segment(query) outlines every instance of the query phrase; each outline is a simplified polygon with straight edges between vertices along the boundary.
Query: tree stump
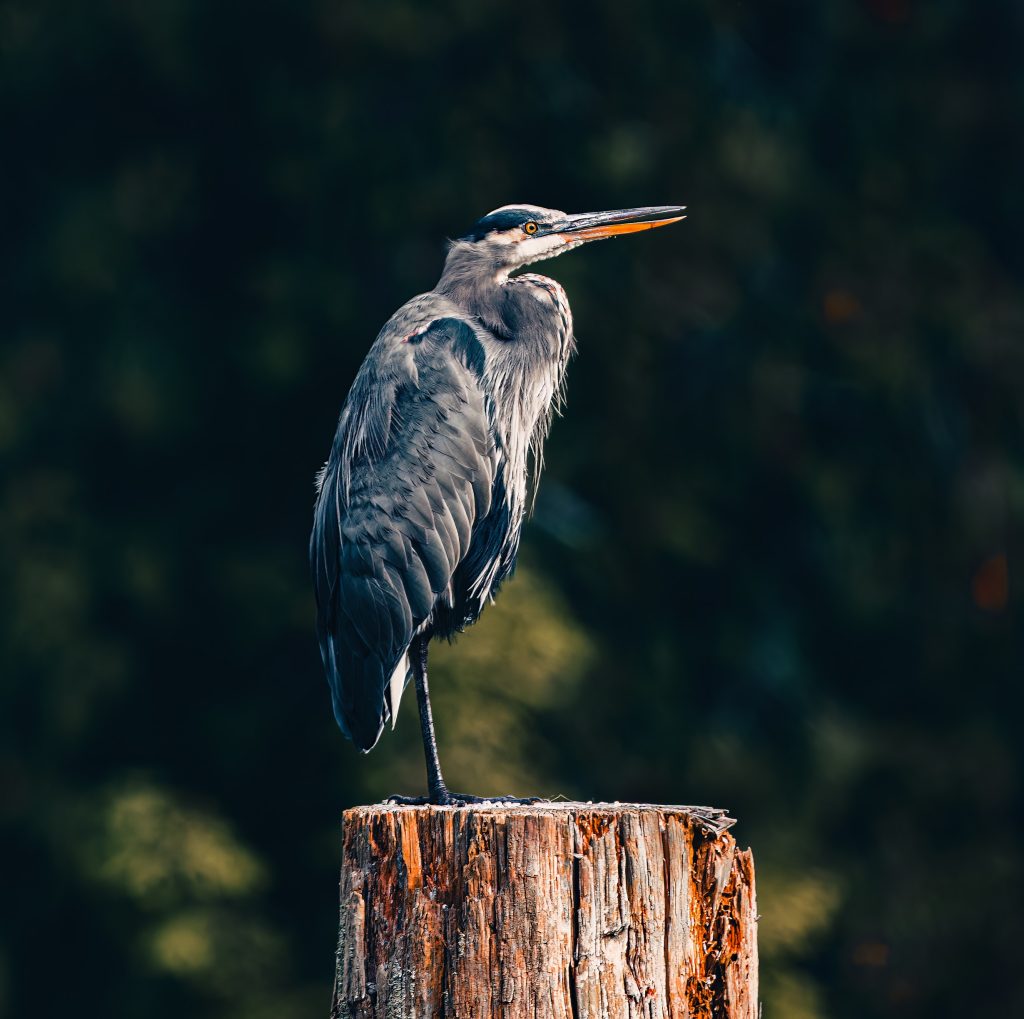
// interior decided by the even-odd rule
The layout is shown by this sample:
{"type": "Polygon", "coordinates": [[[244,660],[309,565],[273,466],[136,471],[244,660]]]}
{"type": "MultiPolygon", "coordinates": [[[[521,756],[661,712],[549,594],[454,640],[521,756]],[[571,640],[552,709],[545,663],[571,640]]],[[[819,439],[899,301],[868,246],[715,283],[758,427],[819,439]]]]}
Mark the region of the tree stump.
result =
{"type": "Polygon", "coordinates": [[[466,808],[379,805],[348,810],[344,816],[340,927],[332,1016],[389,1019],[624,1019],[630,1017],[677,1019],[757,1019],[756,893],[752,855],[737,848],[724,812],[708,808],[618,804],[540,803],[531,806],[483,805],[466,808]]]}

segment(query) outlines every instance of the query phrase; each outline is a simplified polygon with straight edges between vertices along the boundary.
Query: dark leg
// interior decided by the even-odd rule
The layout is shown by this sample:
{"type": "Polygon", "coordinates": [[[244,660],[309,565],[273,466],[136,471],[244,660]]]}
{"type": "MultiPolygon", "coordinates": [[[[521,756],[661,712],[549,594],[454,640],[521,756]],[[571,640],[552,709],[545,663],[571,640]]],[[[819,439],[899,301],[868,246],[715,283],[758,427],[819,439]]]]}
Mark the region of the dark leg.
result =
{"type": "Polygon", "coordinates": [[[415,639],[410,649],[412,657],[418,708],[427,771],[429,802],[443,805],[453,802],[444,782],[439,760],[429,695],[427,665],[429,638],[421,635],[415,639]]]}
{"type": "Polygon", "coordinates": [[[423,742],[428,783],[428,797],[390,796],[389,800],[398,804],[419,805],[428,803],[440,805],[451,805],[455,800],[446,788],[440,767],[429,695],[427,666],[429,635],[416,636],[410,646],[409,653],[413,670],[421,732],[423,742]]]}
{"type": "Polygon", "coordinates": [[[404,804],[464,805],[472,803],[504,802],[515,803],[532,803],[537,801],[536,797],[522,799],[510,796],[488,797],[478,797],[467,794],[451,793],[444,783],[439,761],[429,696],[427,664],[429,636],[421,635],[414,639],[409,650],[412,662],[428,781],[428,798],[393,796],[389,798],[392,802],[404,804]]]}

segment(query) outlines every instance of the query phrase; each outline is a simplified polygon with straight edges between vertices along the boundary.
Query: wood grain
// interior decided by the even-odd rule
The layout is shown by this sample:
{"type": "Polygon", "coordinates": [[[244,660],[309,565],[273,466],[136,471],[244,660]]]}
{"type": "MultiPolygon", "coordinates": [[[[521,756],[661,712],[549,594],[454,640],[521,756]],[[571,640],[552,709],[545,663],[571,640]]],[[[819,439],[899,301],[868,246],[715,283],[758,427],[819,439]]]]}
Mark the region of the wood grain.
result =
{"type": "Polygon", "coordinates": [[[344,816],[340,927],[332,1018],[443,1019],[634,1019],[757,1019],[756,887],[751,853],[737,849],[724,812],[708,808],[620,804],[543,803],[527,806],[484,805],[471,808],[411,807],[385,804],[348,810],[344,816]]]}

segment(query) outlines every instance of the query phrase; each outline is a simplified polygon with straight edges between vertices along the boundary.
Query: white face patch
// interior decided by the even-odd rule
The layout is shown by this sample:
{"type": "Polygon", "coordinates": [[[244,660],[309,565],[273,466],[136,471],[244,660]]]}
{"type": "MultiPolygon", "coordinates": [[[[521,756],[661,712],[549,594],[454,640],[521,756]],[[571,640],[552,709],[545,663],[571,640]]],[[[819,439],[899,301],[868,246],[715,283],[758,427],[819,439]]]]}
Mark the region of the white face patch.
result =
{"type": "Polygon", "coordinates": [[[543,234],[527,238],[518,242],[516,250],[517,257],[525,264],[548,257],[566,248],[566,243],[560,234],[543,234]]]}

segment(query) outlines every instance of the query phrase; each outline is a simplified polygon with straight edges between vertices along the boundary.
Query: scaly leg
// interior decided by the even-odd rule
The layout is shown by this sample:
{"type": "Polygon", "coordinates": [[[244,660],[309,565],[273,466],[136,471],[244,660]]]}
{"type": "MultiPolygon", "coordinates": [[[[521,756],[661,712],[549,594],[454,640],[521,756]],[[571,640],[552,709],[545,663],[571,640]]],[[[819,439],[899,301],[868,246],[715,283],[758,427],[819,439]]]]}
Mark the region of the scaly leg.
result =
{"type": "Polygon", "coordinates": [[[451,802],[451,798],[444,782],[439,760],[429,695],[427,664],[429,637],[421,635],[415,639],[412,648],[414,676],[422,737],[427,771],[429,803],[445,805],[451,802]]]}
{"type": "Polygon", "coordinates": [[[428,798],[396,796],[389,797],[390,801],[400,804],[421,805],[427,803],[435,805],[462,805],[497,802],[506,803],[537,803],[538,797],[519,798],[511,796],[479,797],[467,794],[452,793],[446,787],[440,767],[429,695],[427,664],[429,635],[419,635],[411,642],[410,651],[413,668],[428,780],[428,798]]]}

